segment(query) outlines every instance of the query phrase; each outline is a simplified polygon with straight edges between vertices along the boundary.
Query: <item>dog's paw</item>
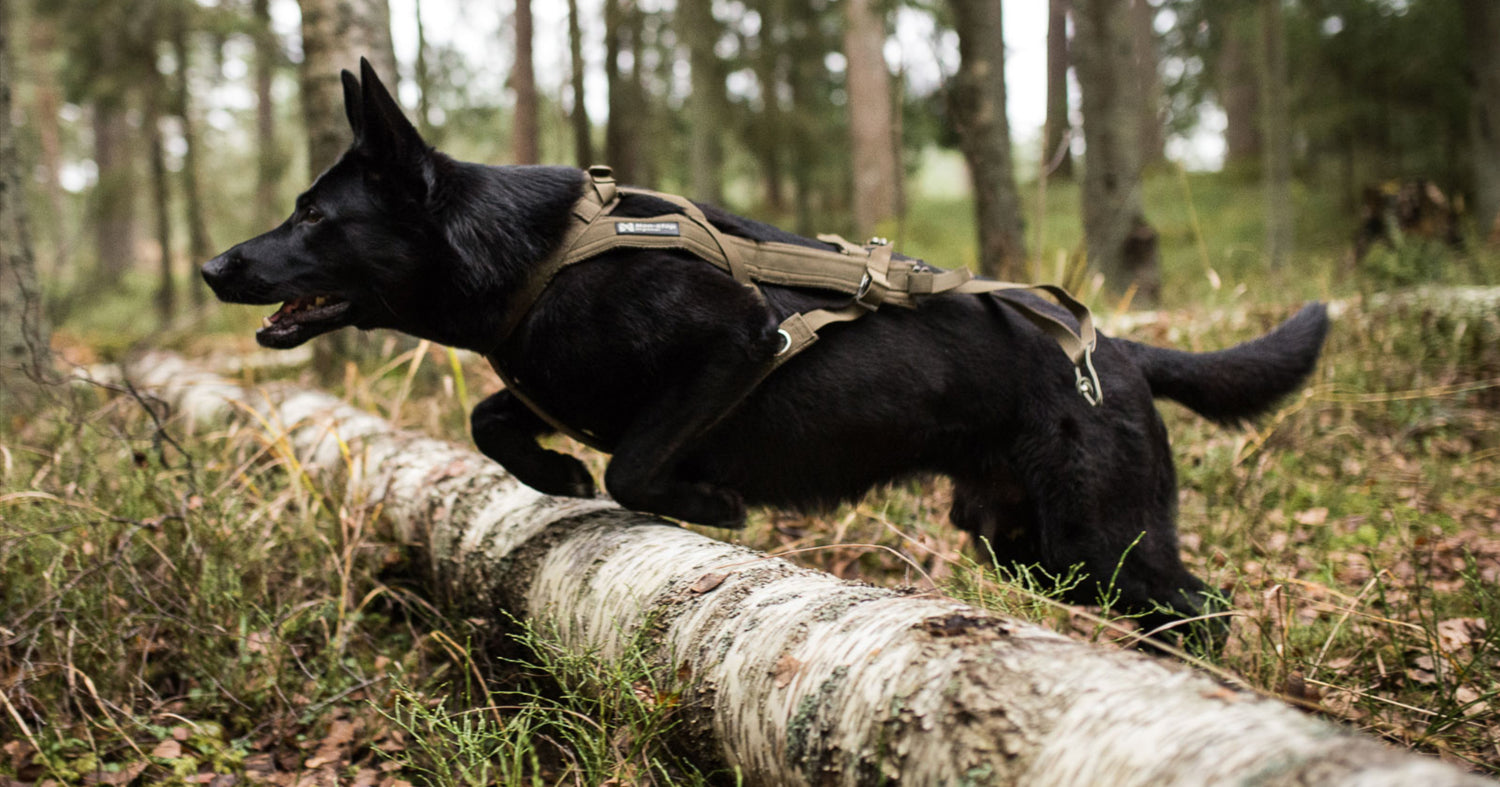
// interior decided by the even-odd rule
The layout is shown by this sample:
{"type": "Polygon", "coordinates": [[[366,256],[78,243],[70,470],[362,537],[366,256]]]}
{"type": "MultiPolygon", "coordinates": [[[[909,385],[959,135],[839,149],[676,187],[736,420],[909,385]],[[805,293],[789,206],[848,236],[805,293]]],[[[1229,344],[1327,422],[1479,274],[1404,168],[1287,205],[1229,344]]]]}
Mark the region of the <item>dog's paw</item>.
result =
{"type": "Polygon", "coordinates": [[[746,508],[741,495],[737,491],[705,484],[696,484],[692,487],[696,495],[688,501],[688,509],[680,518],[692,523],[712,527],[730,529],[740,529],[745,526],[746,516],[746,508]]]}
{"type": "Polygon", "coordinates": [[[538,461],[538,466],[524,476],[517,474],[522,483],[546,495],[581,498],[591,498],[596,496],[597,489],[593,478],[584,464],[576,458],[550,451],[544,463],[538,461]]]}

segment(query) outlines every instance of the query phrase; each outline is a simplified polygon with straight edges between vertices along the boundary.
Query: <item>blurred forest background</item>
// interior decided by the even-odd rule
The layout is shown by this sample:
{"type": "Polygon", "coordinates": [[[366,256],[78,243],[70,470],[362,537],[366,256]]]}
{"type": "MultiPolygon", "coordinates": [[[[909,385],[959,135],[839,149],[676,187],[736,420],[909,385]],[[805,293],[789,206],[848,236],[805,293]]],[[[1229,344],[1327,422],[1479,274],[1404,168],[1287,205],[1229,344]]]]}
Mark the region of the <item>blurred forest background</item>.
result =
{"type": "Polygon", "coordinates": [[[1500,229],[1500,50],[1496,4],[1484,0],[1110,1],[1007,3],[1010,23],[1024,28],[1034,70],[1004,69],[1006,36],[1000,1],[576,0],[540,5],[540,32],[528,2],[480,4],[449,0],[141,0],[124,3],[6,0],[14,147],[49,317],[62,324],[101,293],[128,292],[143,307],[149,297],[163,325],[205,303],[194,267],[228,244],[273,226],[288,212],[291,198],[347,144],[336,73],[366,55],[394,85],[429,142],[461,158],[492,163],[609,163],[625,182],[683,193],[795,229],[890,236],[908,253],[1005,277],[1084,283],[1086,267],[1136,303],[1196,304],[1238,284],[1281,296],[1278,268],[1296,267],[1303,296],[1357,280],[1355,257],[1384,246],[1367,268],[1377,285],[1476,274],[1474,258],[1399,248],[1408,233],[1472,250],[1500,229]],[[1006,108],[1031,122],[1008,123],[1006,108]]]}
{"type": "MultiPolygon", "coordinates": [[[[1338,299],[1338,318],[1316,381],[1264,424],[1235,433],[1163,407],[1179,461],[1183,542],[1190,567],[1234,599],[1236,637],[1213,664],[1259,690],[1420,749],[1500,773],[1500,308],[1500,252],[1500,3],[1495,0],[230,0],[0,0],[0,434],[0,783],[407,783],[724,784],[735,776],[673,755],[671,677],[557,650],[541,631],[505,630],[525,643],[521,662],[478,660],[464,645],[505,637],[423,599],[398,548],[378,538],[379,510],[342,498],[336,483],[304,475],[267,423],[195,430],[145,393],[109,382],[31,387],[58,372],[165,346],[213,363],[251,385],[284,376],[324,387],[400,426],[466,442],[468,407],[499,384],[482,362],[421,344],[333,335],[315,341],[325,365],[247,363],[261,309],[214,304],[196,269],[220,250],[280,223],[296,196],[349,142],[337,73],[368,57],[431,144],[461,159],[493,163],[611,164],[621,180],[705,200],[801,232],[890,237],[903,253],[1004,278],[1064,283],[1126,336],[1206,350],[1260,333],[1307,298],[1338,299]]],[[[1046,600],[1054,579],[1006,573],[945,524],[946,486],[922,480],[818,517],[761,511],[732,539],[858,580],[935,589],[1098,641],[1117,629],[1046,600]]]]}

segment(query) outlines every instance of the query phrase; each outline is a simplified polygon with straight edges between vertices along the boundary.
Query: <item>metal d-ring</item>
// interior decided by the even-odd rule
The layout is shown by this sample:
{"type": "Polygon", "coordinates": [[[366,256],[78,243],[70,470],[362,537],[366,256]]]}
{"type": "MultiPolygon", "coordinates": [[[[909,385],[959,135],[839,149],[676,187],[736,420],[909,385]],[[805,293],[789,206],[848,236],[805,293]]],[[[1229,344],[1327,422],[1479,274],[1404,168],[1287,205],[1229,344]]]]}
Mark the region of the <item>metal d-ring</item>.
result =
{"type": "Polygon", "coordinates": [[[860,283],[854,296],[854,300],[861,301],[867,294],[872,283],[872,278],[868,270],[864,273],[860,283]]]}
{"type": "Polygon", "coordinates": [[[776,351],[775,355],[779,356],[787,352],[790,348],[792,344],[792,338],[786,330],[779,328],[777,332],[782,339],[782,346],[776,351]]]}
{"type": "Polygon", "coordinates": [[[1075,384],[1078,391],[1091,406],[1099,406],[1103,400],[1102,386],[1092,360],[1092,354],[1093,346],[1091,345],[1084,349],[1081,361],[1075,365],[1075,384]],[[1087,375],[1083,372],[1086,367],[1087,375]]]}

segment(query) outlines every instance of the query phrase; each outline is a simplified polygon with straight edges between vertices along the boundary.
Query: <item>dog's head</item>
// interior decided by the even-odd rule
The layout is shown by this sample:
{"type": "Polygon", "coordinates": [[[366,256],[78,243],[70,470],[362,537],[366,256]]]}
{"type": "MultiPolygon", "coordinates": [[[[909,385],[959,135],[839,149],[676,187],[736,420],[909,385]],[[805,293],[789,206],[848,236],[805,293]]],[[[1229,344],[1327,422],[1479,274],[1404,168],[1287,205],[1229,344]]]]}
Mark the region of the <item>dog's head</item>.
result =
{"type": "Polygon", "coordinates": [[[361,59],[361,77],[342,71],[346,115],[354,132],[354,144],[296,200],[294,213],[275,229],[237,245],[202,266],[202,274],[219,299],[231,303],[283,305],[266,318],[255,336],[262,346],[283,349],[296,346],[316,336],[351,324],[363,328],[386,327],[412,331],[410,302],[432,271],[435,238],[425,207],[438,155],[423,141],[366,60],[361,59]]]}

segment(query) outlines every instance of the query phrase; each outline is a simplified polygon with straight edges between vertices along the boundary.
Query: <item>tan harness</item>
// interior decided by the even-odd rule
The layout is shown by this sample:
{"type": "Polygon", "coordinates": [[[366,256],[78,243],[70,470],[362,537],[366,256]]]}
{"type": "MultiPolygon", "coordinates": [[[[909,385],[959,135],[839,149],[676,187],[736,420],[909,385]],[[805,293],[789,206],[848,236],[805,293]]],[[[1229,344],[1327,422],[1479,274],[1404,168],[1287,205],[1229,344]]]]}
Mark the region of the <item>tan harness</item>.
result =
{"type": "MultiPolygon", "coordinates": [[[[846,306],[792,314],[778,325],[783,344],[757,381],[818,340],[817,331],[830,323],[854,320],[887,304],[912,309],[920,296],[948,293],[996,293],[1003,302],[1055,340],[1074,364],[1076,389],[1092,406],[1102,403],[1102,390],[1091,360],[1097,339],[1089,309],[1056,285],[1034,285],[977,279],[967,269],[937,270],[918,260],[894,260],[890,244],[881,238],[861,247],[835,235],[819,235],[817,239],[840,247],[837,251],[771,241],[759,241],[719,232],[694,203],[680,196],[616,185],[609,167],[589,167],[589,183],[572,210],[574,220],[555,253],[543,262],[511,300],[495,346],[502,347],[558,272],[566,267],[617,248],[684,250],[722,269],[760,296],[759,283],[834,291],[853,296],[846,306]],[[649,196],[676,205],[682,212],[646,218],[624,218],[610,215],[624,195],[649,196]],[[1007,294],[1024,290],[1047,292],[1078,321],[1077,332],[1065,322],[1007,294]]],[[[581,442],[597,446],[597,440],[555,420],[522,393],[515,380],[497,366],[496,370],[511,391],[549,424],[581,442]]]]}

